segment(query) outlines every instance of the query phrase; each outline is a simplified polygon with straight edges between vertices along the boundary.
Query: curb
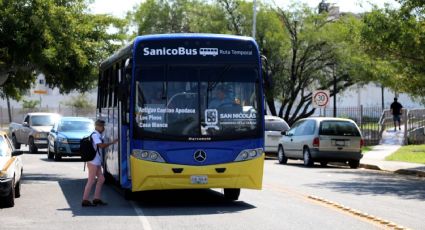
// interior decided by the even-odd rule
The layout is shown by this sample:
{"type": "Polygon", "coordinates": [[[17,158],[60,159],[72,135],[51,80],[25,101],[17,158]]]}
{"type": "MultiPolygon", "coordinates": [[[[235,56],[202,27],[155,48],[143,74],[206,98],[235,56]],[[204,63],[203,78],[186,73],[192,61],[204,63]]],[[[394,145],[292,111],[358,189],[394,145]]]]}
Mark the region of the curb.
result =
{"type": "Polygon", "coordinates": [[[394,171],[384,170],[379,167],[380,166],[369,164],[365,164],[361,163],[359,167],[362,168],[373,170],[378,170],[393,173],[403,175],[408,175],[420,177],[425,177],[425,171],[416,170],[412,169],[401,169],[394,171]]]}

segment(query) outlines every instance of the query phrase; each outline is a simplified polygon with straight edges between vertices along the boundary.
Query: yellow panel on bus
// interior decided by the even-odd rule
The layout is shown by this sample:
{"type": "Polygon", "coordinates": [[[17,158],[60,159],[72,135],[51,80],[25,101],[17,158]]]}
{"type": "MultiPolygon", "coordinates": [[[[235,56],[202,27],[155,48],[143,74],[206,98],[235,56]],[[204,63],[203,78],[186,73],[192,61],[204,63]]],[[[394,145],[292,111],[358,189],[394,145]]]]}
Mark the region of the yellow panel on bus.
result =
{"type": "Polygon", "coordinates": [[[223,188],[237,188],[262,189],[262,183],[264,159],[264,154],[260,157],[252,160],[222,164],[202,166],[194,166],[160,163],[141,160],[131,156],[131,169],[132,191],[156,190],[179,189],[188,189],[223,188]],[[199,183],[192,177],[200,177],[206,179],[199,183]],[[183,169],[180,173],[173,172],[173,169],[177,171],[183,169]],[[224,172],[216,172],[224,169],[224,172]]]}

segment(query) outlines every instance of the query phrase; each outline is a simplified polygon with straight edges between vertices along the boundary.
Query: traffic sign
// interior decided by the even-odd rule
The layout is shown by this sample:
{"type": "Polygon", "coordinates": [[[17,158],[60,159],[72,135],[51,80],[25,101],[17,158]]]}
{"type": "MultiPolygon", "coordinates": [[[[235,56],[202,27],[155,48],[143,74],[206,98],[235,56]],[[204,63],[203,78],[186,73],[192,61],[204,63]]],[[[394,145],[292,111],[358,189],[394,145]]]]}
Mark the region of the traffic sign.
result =
{"type": "Polygon", "coordinates": [[[323,108],[327,106],[329,102],[330,94],[329,90],[317,90],[313,92],[312,100],[312,104],[314,108],[323,108]]]}

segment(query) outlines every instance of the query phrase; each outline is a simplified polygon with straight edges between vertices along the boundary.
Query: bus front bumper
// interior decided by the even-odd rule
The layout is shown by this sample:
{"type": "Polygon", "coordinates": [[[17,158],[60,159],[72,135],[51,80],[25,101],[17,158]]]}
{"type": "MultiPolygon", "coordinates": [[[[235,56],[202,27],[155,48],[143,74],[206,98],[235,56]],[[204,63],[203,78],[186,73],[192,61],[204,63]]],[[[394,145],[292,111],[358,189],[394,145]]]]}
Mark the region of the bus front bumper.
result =
{"type": "Polygon", "coordinates": [[[188,189],[225,188],[237,188],[262,189],[262,183],[264,159],[264,154],[260,157],[252,160],[222,164],[202,166],[194,166],[160,163],[141,160],[131,156],[131,171],[132,191],[158,190],[177,189],[188,189]],[[200,184],[194,183],[193,177],[201,177],[208,179],[200,184]]]}

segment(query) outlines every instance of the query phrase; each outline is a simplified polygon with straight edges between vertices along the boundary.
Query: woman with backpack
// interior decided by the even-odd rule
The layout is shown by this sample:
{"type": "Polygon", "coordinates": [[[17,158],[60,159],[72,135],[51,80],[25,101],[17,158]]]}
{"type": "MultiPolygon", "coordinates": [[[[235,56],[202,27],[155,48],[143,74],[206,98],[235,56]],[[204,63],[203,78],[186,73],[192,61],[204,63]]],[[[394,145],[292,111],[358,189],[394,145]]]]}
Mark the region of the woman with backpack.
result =
{"type": "Polygon", "coordinates": [[[98,119],[95,123],[95,131],[91,135],[93,147],[96,151],[95,156],[93,160],[87,162],[88,174],[88,179],[84,191],[82,203],[82,207],[101,205],[107,205],[107,203],[101,200],[101,191],[103,184],[105,180],[102,169],[103,150],[113,144],[115,144],[118,142],[118,138],[112,142],[108,143],[103,142],[102,134],[104,131],[105,121],[98,119]],[[93,186],[96,183],[94,198],[92,202],[88,199],[93,186]],[[95,181],[97,176],[97,182],[95,181]]]}

